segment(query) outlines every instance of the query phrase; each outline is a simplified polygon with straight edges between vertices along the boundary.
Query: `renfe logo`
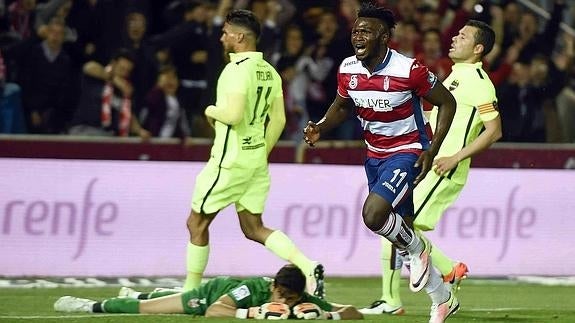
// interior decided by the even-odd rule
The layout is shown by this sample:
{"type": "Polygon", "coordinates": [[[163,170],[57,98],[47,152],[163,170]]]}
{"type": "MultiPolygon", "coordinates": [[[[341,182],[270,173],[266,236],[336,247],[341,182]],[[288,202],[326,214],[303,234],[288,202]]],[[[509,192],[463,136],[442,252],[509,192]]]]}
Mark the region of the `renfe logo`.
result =
{"type": "Polygon", "coordinates": [[[1,236],[8,236],[17,231],[32,236],[61,236],[65,235],[77,237],[77,246],[71,259],[76,260],[81,257],[91,234],[102,236],[113,236],[112,225],[119,216],[119,208],[117,203],[106,201],[98,203],[94,202],[94,192],[98,178],[93,178],[86,187],[81,201],[10,200],[3,206],[3,219],[1,219],[1,236]]]}
{"type": "MultiPolygon", "coordinates": [[[[185,259],[185,243],[189,238],[185,225],[193,179],[204,168],[204,163],[35,160],[0,159],[0,276],[179,276],[185,259]],[[126,190],[126,178],[130,178],[130,188],[126,190]]],[[[476,276],[527,275],[575,275],[575,262],[571,249],[562,246],[575,244],[575,236],[569,232],[575,225],[575,186],[553,183],[575,183],[575,171],[472,169],[469,180],[460,197],[446,212],[434,231],[427,234],[433,243],[450,256],[466,261],[476,276]],[[549,250],[553,250],[553,257],[549,257],[549,250]]],[[[320,260],[335,275],[380,275],[380,237],[365,227],[361,213],[368,190],[362,166],[271,164],[272,185],[264,214],[269,227],[282,230],[311,258],[320,260]],[[333,179],[346,178],[345,185],[332,185],[323,190],[333,179]]],[[[221,212],[222,220],[212,227],[213,256],[205,275],[267,275],[275,270],[282,261],[264,248],[257,248],[241,234],[236,220],[235,209],[232,205],[221,212]],[[252,259],[258,259],[257,266],[237,250],[248,250],[252,259]]]]}

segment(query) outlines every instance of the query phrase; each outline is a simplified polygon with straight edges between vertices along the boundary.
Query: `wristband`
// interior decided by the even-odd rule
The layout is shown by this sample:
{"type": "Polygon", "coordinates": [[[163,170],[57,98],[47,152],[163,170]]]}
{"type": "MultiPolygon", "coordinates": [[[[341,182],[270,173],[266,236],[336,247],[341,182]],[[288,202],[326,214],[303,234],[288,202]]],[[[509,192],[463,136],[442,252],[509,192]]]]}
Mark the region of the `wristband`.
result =
{"type": "Polygon", "coordinates": [[[336,312],[327,312],[328,316],[327,319],[330,320],[341,320],[341,316],[340,313],[336,312]]]}
{"type": "Polygon", "coordinates": [[[249,316],[248,315],[249,310],[244,308],[239,308],[241,309],[237,309],[235,314],[235,318],[241,319],[245,319],[249,316]]]}

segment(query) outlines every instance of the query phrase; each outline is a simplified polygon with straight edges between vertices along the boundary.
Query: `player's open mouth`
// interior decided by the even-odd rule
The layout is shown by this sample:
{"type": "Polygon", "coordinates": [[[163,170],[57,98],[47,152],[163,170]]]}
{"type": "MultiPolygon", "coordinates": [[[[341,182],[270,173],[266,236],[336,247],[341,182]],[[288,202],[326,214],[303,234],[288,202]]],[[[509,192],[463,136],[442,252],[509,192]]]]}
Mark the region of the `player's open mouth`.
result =
{"type": "Polygon", "coordinates": [[[355,45],[355,51],[357,55],[361,55],[365,54],[366,50],[367,50],[365,46],[363,45],[355,45]]]}

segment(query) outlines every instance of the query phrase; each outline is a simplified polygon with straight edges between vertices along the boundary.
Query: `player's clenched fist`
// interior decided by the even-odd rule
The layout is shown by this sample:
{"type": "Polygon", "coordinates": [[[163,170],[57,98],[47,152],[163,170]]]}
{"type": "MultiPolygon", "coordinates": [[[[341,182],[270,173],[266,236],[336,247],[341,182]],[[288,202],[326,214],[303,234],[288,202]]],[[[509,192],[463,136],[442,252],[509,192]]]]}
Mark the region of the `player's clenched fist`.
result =
{"type": "Polygon", "coordinates": [[[314,319],[324,319],[325,317],[324,311],[317,305],[313,303],[300,303],[293,308],[293,314],[299,319],[311,320],[314,319]]]}
{"type": "Polygon", "coordinates": [[[266,303],[260,306],[258,313],[255,315],[255,319],[259,319],[278,320],[288,319],[290,313],[290,309],[288,305],[282,303],[274,302],[269,302],[271,303],[266,303]]]}

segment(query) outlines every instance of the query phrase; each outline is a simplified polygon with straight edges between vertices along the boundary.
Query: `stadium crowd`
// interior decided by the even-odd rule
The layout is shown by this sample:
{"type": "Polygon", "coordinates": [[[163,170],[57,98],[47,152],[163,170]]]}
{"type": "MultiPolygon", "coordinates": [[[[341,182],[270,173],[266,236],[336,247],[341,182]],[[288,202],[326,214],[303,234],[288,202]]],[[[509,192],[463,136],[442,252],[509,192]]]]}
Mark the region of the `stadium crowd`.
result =
{"type": "MultiPolygon", "coordinates": [[[[251,9],[261,20],[263,26],[258,48],[279,72],[283,80],[287,120],[282,139],[301,141],[301,131],[307,121],[321,118],[335,95],[337,70],[342,59],[353,54],[348,38],[360,0],[210,0],[0,0],[0,133],[57,134],[109,136],[172,137],[213,137],[213,131],[204,117],[204,108],[214,102],[217,77],[226,62],[220,41],[223,18],[231,8],[251,9]]],[[[393,10],[399,22],[389,46],[424,63],[442,80],[450,73],[452,63],[447,56],[452,37],[471,18],[488,22],[496,32],[496,43],[493,51],[486,57],[484,65],[497,89],[498,103],[503,125],[503,142],[575,142],[575,40],[573,35],[562,30],[559,23],[573,21],[574,4],[566,0],[538,1],[548,4],[549,19],[543,19],[517,0],[379,0],[378,3],[393,10]]],[[[330,139],[355,140],[361,137],[357,122],[351,119],[329,135],[330,139]]]]}

